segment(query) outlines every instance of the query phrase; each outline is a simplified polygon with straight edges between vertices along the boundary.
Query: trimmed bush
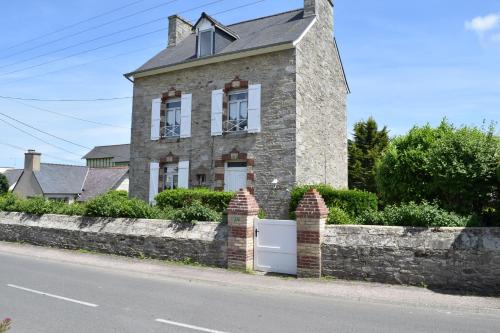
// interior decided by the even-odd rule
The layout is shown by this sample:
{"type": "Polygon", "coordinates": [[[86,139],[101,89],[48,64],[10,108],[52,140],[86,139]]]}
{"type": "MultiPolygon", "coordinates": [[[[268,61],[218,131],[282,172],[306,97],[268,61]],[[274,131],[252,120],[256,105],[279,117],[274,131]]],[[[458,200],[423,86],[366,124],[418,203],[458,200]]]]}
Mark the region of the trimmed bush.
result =
{"type": "Polygon", "coordinates": [[[496,173],[500,160],[500,139],[495,135],[493,126],[487,131],[473,127],[456,127],[444,120],[436,129],[428,125],[421,127],[415,127],[407,134],[393,140],[377,164],[377,172],[376,176],[378,192],[386,204],[397,204],[401,202],[435,202],[444,209],[465,215],[474,214],[480,215],[487,208],[499,209],[500,204],[497,197],[500,188],[496,173]]]}
{"type": "Polygon", "coordinates": [[[294,187],[291,192],[291,198],[289,210],[290,216],[293,220],[295,217],[295,212],[301,199],[309,189],[314,188],[320,193],[328,207],[336,207],[341,209],[352,217],[358,216],[367,211],[376,211],[378,204],[377,196],[373,193],[357,190],[337,190],[328,185],[307,185],[294,187]]]}
{"type": "Polygon", "coordinates": [[[220,222],[222,218],[221,214],[210,208],[206,206],[199,201],[195,200],[188,206],[175,210],[172,216],[174,221],[185,223],[193,223],[207,221],[220,222]]]}
{"type": "Polygon", "coordinates": [[[120,191],[112,191],[97,197],[87,202],[85,212],[85,216],[98,217],[125,218],[134,218],[157,219],[162,217],[162,211],[156,207],[152,207],[147,203],[138,199],[128,199],[126,192],[120,191]]]}
{"type": "Polygon", "coordinates": [[[435,204],[431,204],[424,202],[419,204],[412,202],[398,206],[394,205],[387,206],[383,211],[377,212],[366,212],[355,221],[359,224],[368,225],[403,226],[412,227],[466,227],[479,226],[478,219],[471,217],[464,217],[444,210],[435,204]]]}
{"type": "Polygon", "coordinates": [[[327,224],[338,225],[346,225],[353,224],[354,221],[351,218],[346,212],[341,209],[337,207],[330,207],[328,216],[327,220],[327,224]]]}
{"type": "Polygon", "coordinates": [[[155,199],[157,206],[162,209],[168,207],[174,208],[176,209],[185,208],[191,205],[194,201],[198,201],[211,209],[220,213],[225,212],[232,198],[234,197],[235,193],[231,192],[221,192],[203,188],[197,189],[180,189],[166,190],[158,194],[155,199]]]}

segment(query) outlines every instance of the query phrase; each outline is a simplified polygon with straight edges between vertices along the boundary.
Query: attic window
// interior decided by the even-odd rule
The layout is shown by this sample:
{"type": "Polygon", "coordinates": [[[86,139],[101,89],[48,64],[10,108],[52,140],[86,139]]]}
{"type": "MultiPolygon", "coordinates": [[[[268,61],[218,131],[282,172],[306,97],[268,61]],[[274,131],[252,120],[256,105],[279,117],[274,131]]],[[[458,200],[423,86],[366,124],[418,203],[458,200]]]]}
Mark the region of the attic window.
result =
{"type": "Polygon", "coordinates": [[[213,29],[209,29],[207,30],[199,31],[198,42],[198,57],[202,57],[209,56],[213,54],[214,43],[213,39],[214,35],[214,31],[213,29]]]}

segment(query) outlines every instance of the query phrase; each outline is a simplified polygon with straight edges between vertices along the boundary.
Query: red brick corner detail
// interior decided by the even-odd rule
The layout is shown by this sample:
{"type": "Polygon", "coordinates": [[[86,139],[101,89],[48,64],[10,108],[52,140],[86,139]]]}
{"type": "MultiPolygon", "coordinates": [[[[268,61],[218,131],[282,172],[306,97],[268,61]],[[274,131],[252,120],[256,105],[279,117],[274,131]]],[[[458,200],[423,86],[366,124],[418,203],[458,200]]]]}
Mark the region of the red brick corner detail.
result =
{"type": "Polygon", "coordinates": [[[229,215],[257,215],[259,211],[259,206],[254,196],[246,189],[242,189],[237,193],[230,203],[227,211],[229,215]]]}
{"type": "Polygon", "coordinates": [[[323,199],[319,193],[316,189],[310,189],[304,196],[300,202],[296,211],[296,216],[300,218],[326,218],[328,215],[328,209],[323,199]]]}
{"type": "Polygon", "coordinates": [[[164,103],[169,99],[176,98],[180,98],[182,95],[182,91],[178,90],[177,91],[175,87],[171,87],[168,91],[162,94],[162,102],[164,103]]]}

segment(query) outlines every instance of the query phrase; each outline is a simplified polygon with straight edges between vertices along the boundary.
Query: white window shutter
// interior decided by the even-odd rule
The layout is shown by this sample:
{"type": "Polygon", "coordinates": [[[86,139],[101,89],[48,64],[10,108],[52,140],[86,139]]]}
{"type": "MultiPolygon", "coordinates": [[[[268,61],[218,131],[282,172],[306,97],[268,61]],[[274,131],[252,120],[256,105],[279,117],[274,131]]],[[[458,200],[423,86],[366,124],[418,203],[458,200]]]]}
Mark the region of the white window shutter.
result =
{"type": "Polygon", "coordinates": [[[152,204],[156,203],[155,202],[155,198],[158,193],[159,181],[159,163],[157,162],[151,162],[150,165],[150,177],[149,198],[149,202],[152,204]]]}
{"type": "Polygon", "coordinates": [[[261,131],[261,84],[254,85],[250,85],[248,91],[248,133],[257,133],[261,131]]]}
{"type": "Polygon", "coordinates": [[[223,101],[224,93],[222,89],[220,90],[216,90],[212,91],[212,102],[211,125],[211,136],[217,136],[222,135],[222,128],[223,106],[223,101]]]}
{"type": "Polygon", "coordinates": [[[178,187],[181,188],[189,188],[189,161],[179,161],[178,166],[178,187]]]}
{"type": "Polygon", "coordinates": [[[181,101],[181,114],[180,137],[183,138],[187,138],[191,137],[191,124],[192,102],[192,94],[182,94],[181,101]]]}
{"type": "Polygon", "coordinates": [[[161,118],[160,114],[161,104],[161,99],[159,98],[157,99],[153,99],[152,101],[151,118],[151,140],[158,140],[160,137],[160,124],[161,118]]]}

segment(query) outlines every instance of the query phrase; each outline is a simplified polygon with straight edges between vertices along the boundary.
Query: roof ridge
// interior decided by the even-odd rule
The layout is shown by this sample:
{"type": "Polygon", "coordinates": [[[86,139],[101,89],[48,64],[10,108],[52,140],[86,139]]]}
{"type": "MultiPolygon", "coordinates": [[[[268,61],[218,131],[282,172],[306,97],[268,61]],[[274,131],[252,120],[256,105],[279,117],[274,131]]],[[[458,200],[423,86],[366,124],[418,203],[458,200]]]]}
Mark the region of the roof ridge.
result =
{"type": "Polygon", "coordinates": [[[103,147],[119,146],[131,145],[129,144],[131,143],[127,143],[125,144],[116,144],[108,145],[96,146],[95,145],[93,149],[103,147]]]}
{"type": "Polygon", "coordinates": [[[87,168],[87,166],[75,165],[68,164],[52,163],[39,163],[42,165],[50,165],[65,166],[74,167],[87,168]]]}
{"type": "Polygon", "coordinates": [[[297,9],[287,11],[270,15],[252,19],[242,21],[234,23],[227,25],[228,27],[241,24],[259,20],[277,16],[281,15],[298,11],[302,11],[305,9],[301,8],[297,8],[297,9]]]}

